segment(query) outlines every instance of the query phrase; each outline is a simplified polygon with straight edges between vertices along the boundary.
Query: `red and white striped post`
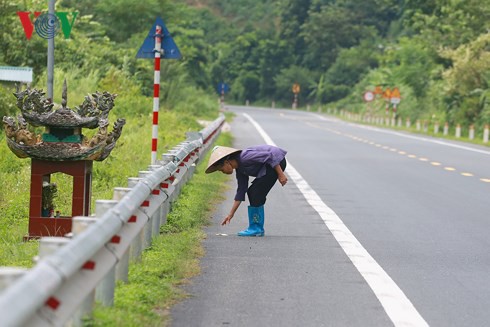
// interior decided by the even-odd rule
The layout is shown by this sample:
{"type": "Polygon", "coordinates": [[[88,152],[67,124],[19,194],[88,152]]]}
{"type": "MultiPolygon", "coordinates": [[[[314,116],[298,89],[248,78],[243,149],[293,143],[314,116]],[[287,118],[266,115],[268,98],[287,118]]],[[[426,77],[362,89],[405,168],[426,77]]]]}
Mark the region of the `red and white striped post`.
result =
{"type": "Polygon", "coordinates": [[[151,163],[153,166],[156,162],[157,154],[158,128],[159,102],[160,80],[160,63],[161,51],[162,31],[162,27],[156,24],[155,41],[155,47],[154,51],[155,55],[154,76],[154,88],[153,111],[153,115],[152,138],[152,146],[151,163]]]}

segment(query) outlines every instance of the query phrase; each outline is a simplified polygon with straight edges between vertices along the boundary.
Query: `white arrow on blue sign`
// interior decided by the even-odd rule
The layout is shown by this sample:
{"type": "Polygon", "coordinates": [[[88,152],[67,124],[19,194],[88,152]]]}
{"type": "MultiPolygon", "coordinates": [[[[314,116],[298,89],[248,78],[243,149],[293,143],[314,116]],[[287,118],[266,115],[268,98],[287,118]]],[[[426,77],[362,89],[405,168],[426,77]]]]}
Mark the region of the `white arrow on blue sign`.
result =
{"type": "Polygon", "coordinates": [[[222,82],[218,84],[217,89],[217,93],[219,94],[224,93],[222,94],[227,94],[230,90],[230,89],[229,85],[223,82],[222,82]]]}
{"type": "Polygon", "coordinates": [[[136,56],[138,58],[155,59],[155,42],[156,26],[158,25],[162,27],[162,47],[163,53],[161,56],[162,59],[181,59],[181,54],[177,46],[166,27],[162,18],[158,17],[155,23],[150,30],[138,52],[136,56]]]}

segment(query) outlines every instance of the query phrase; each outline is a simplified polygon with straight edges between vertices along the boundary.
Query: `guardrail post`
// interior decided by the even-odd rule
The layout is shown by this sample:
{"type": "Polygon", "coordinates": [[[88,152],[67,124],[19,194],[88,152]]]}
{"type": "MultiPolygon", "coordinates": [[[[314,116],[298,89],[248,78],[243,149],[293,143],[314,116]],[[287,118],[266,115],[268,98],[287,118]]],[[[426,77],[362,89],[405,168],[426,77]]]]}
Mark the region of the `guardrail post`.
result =
{"type": "MultiPolygon", "coordinates": [[[[138,234],[133,240],[131,244],[129,252],[130,258],[134,261],[139,261],[141,254],[143,250],[143,244],[144,230],[141,230],[138,234]]],[[[113,199],[119,201],[128,193],[132,190],[129,188],[116,187],[114,190],[113,199]]],[[[130,218],[130,222],[135,221],[138,219],[142,219],[143,215],[147,217],[146,215],[140,211],[138,216],[137,214],[130,218]]]]}
{"type": "Polygon", "coordinates": [[[434,127],[434,134],[438,134],[439,132],[439,122],[435,122],[434,127]]]}
{"type": "MultiPolygon", "coordinates": [[[[93,309],[93,304],[95,301],[95,288],[81,303],[78,308],[72,316],[68,325],[75,326],[83,326],[83,318],[91,316],[93,309]]],[[[89,225],[96,222],[96,218],[88,217],[74,217],[72,221],[72,236],[75,237],[80,234],[87,229],[89,225]]]]}
{"type": "MultiPolygon", "coordinates": [[[[103,305],[106,306],[112,306],[114,302],[114,298],[116,278],[116,266],[113,266],[106,275],[99,283],[95,291],[95,299],[103,305]]],[[[112,200],[96,200],[95,205],[95,216],[100,219],[103,215],[118,203],[118,201],[112,200]]],[[[122,267],[121,269],[127,274],[127,267],[122,267]]]]}
{"type": "MultiPolygon", "coordinates": [[[[152,238],[159,235],[160,223],[160,216],[159,218],[160,210],[160,205],[157,210],[151,214],[150,219],[148,223],[147,231],[145,233],[145,237],[147,246],[151,246],[152,238]]],[[[150,197],[150,201],[155,201],[160,194],[160,188],[152,190],[152,194],[150,197]]],[[[144,178],[151,175],[153,173],[150,171],[140,171],[138,174],[140,178],[144,178]]],[[[152,202],[150,205],[154,205],[152,202]]]]}
{"type": "MultiPolygon", "coordinates": [[[[158,234],[160,231],[160,227],[166,223],[166,218],[168,213],[168,209],[169,205],[168,206],[169,201],[168,194],[167,197],[164,201],[160,206],[159,208],[157,217],[158,221],[158,234]]],[[[157,165],[151,165],[148,167],[149,171],[154,171],[161,168],[163,166],[157,165]]],[[[160,191],[163,192],[165,191],[162,188],[162,183],[160,183],[159,188],[160,191]]]]}
{"type": "Polygon", "coordinates": [[[461,128],[460,124],[457,124],[455,134],[456,138],[460,138],[461,136],[461,128]]]}
{"type": "Polygon", "coordinates": [[[23,275],[27,270],[26,268],[14,267],[0,267],[0,292],[10,286],[15,280],[23,275]]]}
{"type": "Polygon", "coordinates": [[[53,253],[60,248],[69,242],[70,240],[69,238],[61,237],[42,237],[39,241],[39,254],[37,258],[34,260],[39,260],[53,253]]]}
{"type": "Polygon", "coordinates": [[[172,207],[173,199],[174,199],[175,187],[173,184],[174,177],[170,176],[169,178],[161,183],[160,184],[161,189],[167,194],[168,198],[165,202],[164,209],[164,216],[161,223],[162,225],[166,223],[167,216],[170,211],[171,211],[172,207]]]}
{"type": "MultiPolygon", "coordinates": [[[[69,243],[71,239],[64,237],[42,237],[39,241],[39,254],[34,259],[35,262],[38,262],[50,255],[54,253],[62,247],[69,243]]],[[[53,312],[57,310],[57,305],[55,306],[47,305],[38,310],[39,316],[42,322],[45,320],[51,323],[55,320],[53,312]]],[[[50,302],[56,303],[59,301],[57,299],[52,297],[47,301],[50,302]]],[[[27,326],[32,326],[32,323],[28,323],[27,326]]],[[[40,320],[36,324],[40,323],[40,320]]]]}
{"type": "MultiPolygon", "coordinates": [[[[143,243],[142,244],[142,251],[147,248],[151,246],[152,240],[152,217],[150,216],[145,212],[145,213],[148,217],[148,221],[145,225],[141,235],[143,243]]],[[[143,179],[140,177],[130,177],[132,178],[128,178],[128,188],[132,188],[143,179]]],[[[141,205],[144,206],[149,206],[148,201],[144,201],[146,202],[141,205]]]]}
{"type": "Polygon", "coordinates": [[[472,140],[474,139],[475,134],[474,125],[472,125],[474,124],[470,125],[469,130],[469,139],[472,140]]]}
{"type": "Polygon", "coordinates": [[[448,122],[445,122],[443,130],[443,135],[446,136],[448,135],[449,131],[449,126],[448,122]]]}
{"type": "MultiPolygon", "coordinates": [[[[175,180],[175,176],[173,175],[171,180],[172,184],[175,188],[171,194],[169,201],[170,201],[170,211],[173,203],[178,196],[179,192],[179,188],[178,181],[175,180]]],[[[171,153],[166,153],[162,155],[162,161],[165,165],[165,163],[174,162],[175,158],[175,155],[171,153]]]]}
{"type": "Polygon", "coordinates": [[[484,143],[488,143],[489,139],[489,126],[487,123],[484,127],[483,140],[484,143]]]}

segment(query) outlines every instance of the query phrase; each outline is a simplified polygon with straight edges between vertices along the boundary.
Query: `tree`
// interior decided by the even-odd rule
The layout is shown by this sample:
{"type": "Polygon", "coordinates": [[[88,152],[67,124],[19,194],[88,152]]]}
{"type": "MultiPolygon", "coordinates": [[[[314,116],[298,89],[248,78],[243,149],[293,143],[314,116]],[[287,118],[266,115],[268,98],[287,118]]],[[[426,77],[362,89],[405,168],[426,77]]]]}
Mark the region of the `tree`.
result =
{"type": "Polygon", "coordinates": [[[301,61],[304,54],[307,50],[305,46],[304,36],[301,32],[302,26],[307,20],[309,16],[308,11],[312,0],[286,0],[278,3],[278,9],[280,20],[280,29],[279,34],[281,39],[287,40],[290,46],[290,54],[294,59],[294,63],[299,64],[301,61]]]}
{"type": "Polygon", "coordinates": [[[440,67],[436,64],[437,58],[437,53],[432,49],[427,47],[425,43],[420,41],[418,37],[412,38],[402,37],[398,43],[386,47],[384,55],[383,64],[387,66],[392,70],[394,79],[400,84],[402,83],[412,88],[416,96],[421,98],[425,96],[428,87],[435,73],[439,71],[440,67]]]}
{"type": "Polygon", "coordinates": [[[448,47],[455,48],[474,39],[479,35],[488,31],[490,27],[490,7],[487,0],[487,5],[482,5],[481,0],[454,1],[438,0],[429,1],[427,5],[417,8],[412,4],[406,15],[406,22],[408,27],[412,29],[416,33],[422,36],[421,40],[425,40],[429,44],[434,47],[448,47]]]}
{"type": "Polygon", "coordinates": [[[124,0],[101,0],[95,5],[94,20],[102,24],[105,28],[106,35],[112,40],[119,42],[123,42],[129,38],[132,34],[149,30],[156,18],[165,13],[164,19],[172,16],[176,9],[168,0],[148,0],[144,1],[124,0]]]}
{"type": "Polygon", "coordinates": [[[450,59],[453,63],[452,67],[446,70],[443,74],[447,87],[447,92],[448,114],[452,119],[466,122],[468,124],[475,123],[483,112],[487,113],[487,96],[490,85],[490,53],[488,50],[490,47],[490,33],[481,34],[476,40],[461,46],[454,50],[446,49],[440,52],[441,56],[450,59]]]}
{"type": "Polygon", "coordinates": [[[260,87],[260,82],[259,77],[256,73],[252,72],[245,72],[239,76],[235,81],[232,86],[232,95],[235,99],[242,103],[246,101],[250,101],[253,102],[257,100],[259,95],[260,87]]]}
{"type": "Polygon", "coordinates": [[[261,88],[260,89],[260,98],[265,99],[274,100],[274,96],[276,88],[275,77],[281,70],[283,68],[291,64],[293,59],[287,51],[288,47],[286,41],[275,39],[263,39],[259,41],[259,46],[257,50],[259,53],[258,74],[259,74],[261,88]]]}
{"type": "Polygon", "coordinates": [[[326,70],[334,63],[337,56],[342,48],[348,48],[359,44],[361,39],[373,37],[376,33],[373,28],[360,25],[356,22],[354,13],[343,7],[336,4],[330,4],[322,7],[319,12],[311,12],[308,19],[301,28],[301,35],[304,39],[305,47],[307,50],[303,59],[304,64],[310,69],[326,70]]]}
{"type": "Polygon", "coordinates": [[[279,74],[275,77],[276,91],[276,100],[283,104],[287,105],[291,104],[293,100],[293,96],[292,89],[293,84],[298,83],[301,89],[299,96],[300,106],[308,98],[310,94],[311,86],[314,85],[314,77],[311,71],[305,68],[293,65],[287,68],[282,69],[279,74]]]}
{"type": "Polygon", "coordinates": [[[353,86],[357,84],[370,69],[377,67],[378,63],[379,50],[375,45],[370,42],[365,41],[361,45],[347,49],[342,49],[339,54],[335,62],[322,76],[318,84],[314,93],[317,100],[322,103],[335,101],[343,98],[349,94],[353,86]]]}

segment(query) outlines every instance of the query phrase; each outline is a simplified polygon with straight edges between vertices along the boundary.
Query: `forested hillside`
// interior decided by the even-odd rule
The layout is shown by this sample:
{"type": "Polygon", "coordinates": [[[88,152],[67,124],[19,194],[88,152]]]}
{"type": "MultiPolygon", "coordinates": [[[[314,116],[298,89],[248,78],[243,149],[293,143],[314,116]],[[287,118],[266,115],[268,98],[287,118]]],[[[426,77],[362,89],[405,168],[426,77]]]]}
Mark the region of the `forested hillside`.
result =
{"type": "MultiPolygon", "coordinates": [[[[404,0],[290,0],[266,1],[244,0],[227,1],[211,0],[203,1],[189,1],[188,3],[211,15],[220,15],[224,19],[219,39],[214,38],[215,26],[208,21],[202,22],[206,37],[210,35],[209,75],[213,84],[223,79],[232,85],[231,97],[237,102],[248,100],[270,105],[272,100],[289,107],[292,99],[291,87],[296,81],[301,85],[300,104],[323,104],[356,112],[364,112],[367,108],[361,97],[364,92],[381,85],[381,89],[398,87],[402,97],[397,113],[404,118],[454,123],[459,123],[467,127],[473,123],[479,131],[490,122],[489,90],[490,72],[490,1],[404,0]]],[[[385,101],[381,99],[373,102],[374,110],[384,114],[385,101]]]]}
{"type": "MultiPolygon", "coordinates": [[[[162,69],[162,100],[167,109],[178,108],[181,104],[195,101],[197,94],[215,97],[217,83],[224,82],[232,86],[227,101],[259,103],[270,105],[273,100],[278,105],[290,107],[293,95],[290,89],[295,82],[300,83],[299,105],[325,105],[360,113],[367,109],[362,99],[363,92],[376,88],[400,88],[402,100],[397,113],[403,118],[457,122],[467,126],[474,123],[479,129],[490,122],[489,90],[490,46],[490,0],[362,0],[189,0],[181,1],[159,0],[138,1],[132,0],[57,0],[57,10],[79,11],[69,41],[57,36],[56,68],[61,71],[75,72],[76,76],[91,76],[92,85],[119,89],[123,87],[130,94],[151,95],[152,85],[151,74],[152,66],[150,60],[135,60],[135,54],[156,16],[162,16],[184,56],[180,61],[166,61],[162,69]]],[[[36,36],[27,42],[15,11],[46,11],[46,0],[26,0],[22,1],[0,0],[0,65],[27,65],[35,68],[37,84],[44,85],[43,75],[46,59],[46,41],[36,36]]],[[[374,109],[383,113],[385,102],[381,99],[373,102],[374,109]]],[[[0,113],[8,109],[4,103],[0,113]]]]}

